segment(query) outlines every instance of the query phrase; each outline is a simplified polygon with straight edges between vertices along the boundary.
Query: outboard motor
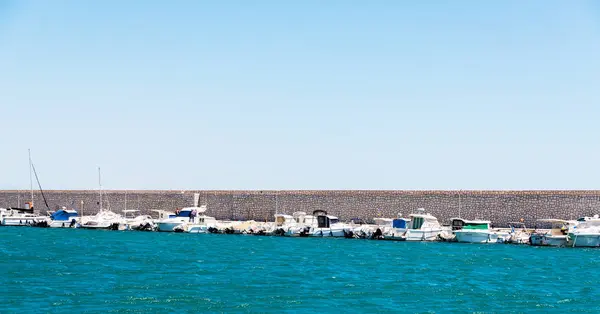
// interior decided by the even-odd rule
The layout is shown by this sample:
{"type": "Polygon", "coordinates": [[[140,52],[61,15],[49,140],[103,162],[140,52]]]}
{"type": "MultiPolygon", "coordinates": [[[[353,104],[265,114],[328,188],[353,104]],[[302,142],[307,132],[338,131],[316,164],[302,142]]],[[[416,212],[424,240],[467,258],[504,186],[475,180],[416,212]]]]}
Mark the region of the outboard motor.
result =
{"type": "Polygon", "coordinates": [[[383,239],[383,234],[380,228],[379,228],[371,235],[371,239],[383,239]]]}
{"type": "Polygon", "coordinates": [[[354,238],[354,234],[352,230],[345,231],[347,230],[343,229],[345,239],[346,238],[354,238]]]}

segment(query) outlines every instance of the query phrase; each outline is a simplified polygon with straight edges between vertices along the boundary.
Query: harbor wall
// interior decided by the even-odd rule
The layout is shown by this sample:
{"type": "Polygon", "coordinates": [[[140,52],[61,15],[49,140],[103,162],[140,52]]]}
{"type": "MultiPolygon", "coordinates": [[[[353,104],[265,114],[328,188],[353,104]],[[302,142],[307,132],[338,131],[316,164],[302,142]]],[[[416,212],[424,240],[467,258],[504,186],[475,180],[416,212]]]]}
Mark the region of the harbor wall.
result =
{"type": "MultiPolygon", "coordinates": [[[[275,212],[291,214],[296,211],[303,211],[309,213],[318,209],[324,210],[345,220],[357,217],[369,222],[376,217],[395,217],[400,213],[406,216],[418,208],[424,208],[443,223],[449,223],[450,218],[458,216],[469,219],[481,218],[492,221],[494,226],[506,227],[509,222],[523,220],[529,226],[535,226],[538,218],[554,218],[573,219],[583,216],[589,216],[600,213],[600,191],[375,191],[371,190],[357,191],[194,191],[133,191],[114,190],[104,191],[103,198],[104,208],[108,207],[116,213],[124,209],[138,209],[142,212],[150,214],[154,209],[171,210],[192,205],[193,193],[200,193],[200,205],[204,204],[208,206],[207,214],[219,219],[272,221],[275,212]]],[[[43,191],[49,207],[53,211],[61,206],[74,207],[87,215],[95,214],[99,207],[99,191],[85,191],[81,190],[59,191],[43,191]]],[[[0,191],[0,207],[22,206],[31,199],[29,191],[5,191],[0,191]]],[[[40,192],[35,190],[34,197],[35,209],[45,214],[46,208],[40,192]]]]}

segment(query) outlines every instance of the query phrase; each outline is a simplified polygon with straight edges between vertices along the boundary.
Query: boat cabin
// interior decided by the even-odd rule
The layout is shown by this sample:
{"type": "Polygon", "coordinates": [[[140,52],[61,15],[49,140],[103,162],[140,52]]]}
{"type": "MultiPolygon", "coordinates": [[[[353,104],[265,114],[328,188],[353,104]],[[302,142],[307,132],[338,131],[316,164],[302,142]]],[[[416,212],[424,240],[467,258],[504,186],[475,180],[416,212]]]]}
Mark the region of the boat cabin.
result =
{"type": "Polygon", "coordinates": [[[136,218],[135,217],[134,213],[139,212],[139,210],[123,210],[124,216],[122,216],[126,219],[132,218],[136,218]],[[131,214],[129,217],[128,214],[131,214]]]}
{"type": "Polygon", "coordinates": [[[426,213],[424,208],[417,209],[417,213],[409,215],[410,219],[410,223],[408,225],[408,229],[412,229],[414,230],[418,229],[435,227],[439,227],[439,223],[437,218],[428,213],[426,213]]]}
{"type": "Polygon", "coordinates": [[[339,218],[334,216],[328,215],[326,211],[322,210],[316,210],[313,212],[313,216],[315,216],[317,220],[317,227],[320,228],[330,228],[331,224],[339,223],[339,218]]]}
{"type": "Polygon", "coordinates": [[[467,220],[460,218],[452,218],[451,221],[452,221],[451,225],[453,231],[465,229],[466,230],[486,230],[490,229],[490,225],[491,223],[490,221],[480,220],[467,220]]]}
{"type": "Polygon", "coordinates": [[[275,217],[275,222],[276,226],[282,226],[286,224],[293,223],[295,222],[295,220],[293,216],[284,214],[276,214],[275,217]]]}

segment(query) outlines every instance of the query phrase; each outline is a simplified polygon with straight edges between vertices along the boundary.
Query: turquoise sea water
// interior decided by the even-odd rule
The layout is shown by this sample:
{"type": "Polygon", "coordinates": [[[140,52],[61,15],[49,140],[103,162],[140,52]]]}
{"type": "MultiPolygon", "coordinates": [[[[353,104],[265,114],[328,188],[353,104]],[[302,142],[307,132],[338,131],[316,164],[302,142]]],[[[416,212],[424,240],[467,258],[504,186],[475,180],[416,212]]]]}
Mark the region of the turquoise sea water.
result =
{"type": "Polygon", "coordinates": [[[498,244],[418,243],[339,239],[262,237],[258,236],[178,234],[65,229],[40,229],[24,227],[1,227],[0,232],[0,312],[114,312],[118,313],[161,312],[390,312],[417,313],[600,312],[600,250],[542,248],[498,244]]]}

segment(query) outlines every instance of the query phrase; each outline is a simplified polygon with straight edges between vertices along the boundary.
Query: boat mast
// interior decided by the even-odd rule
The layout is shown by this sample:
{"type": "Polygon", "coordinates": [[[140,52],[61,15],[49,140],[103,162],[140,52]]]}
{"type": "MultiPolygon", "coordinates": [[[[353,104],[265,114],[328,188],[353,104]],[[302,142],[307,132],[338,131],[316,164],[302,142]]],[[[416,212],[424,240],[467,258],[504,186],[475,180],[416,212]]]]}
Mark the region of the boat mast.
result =
{"type": "Polygon", "coordinates": [[[275,213],[277,216],[278,212],[278,191],[276,191],[276,209],[275,207],[276,213],[275,213]]]}
{"type": "Polygon", "coordinates": [[[101,176],[100,167],[98,167],[98,171],[99,189],[99,199],[100,211],[104,210],[103,209],[102,196],[102,191],[101,176]]]}
{"type": "Polygon", "coordinates": [[[30,183],[31,203],[31,206],[33,209],[34,205],[33,186],[33,184],[32,178],[33,180],[32,172],[32,165],[30,149],[28,149],[29,161],[29,165],[30,183]]]}
{"type": "Polygon", "coordinates": [[[459,190],[459,201],[458,205],[459,209],[459,218],[463,218],[461,216],[461,198],[462,190],[459,190]]]}

